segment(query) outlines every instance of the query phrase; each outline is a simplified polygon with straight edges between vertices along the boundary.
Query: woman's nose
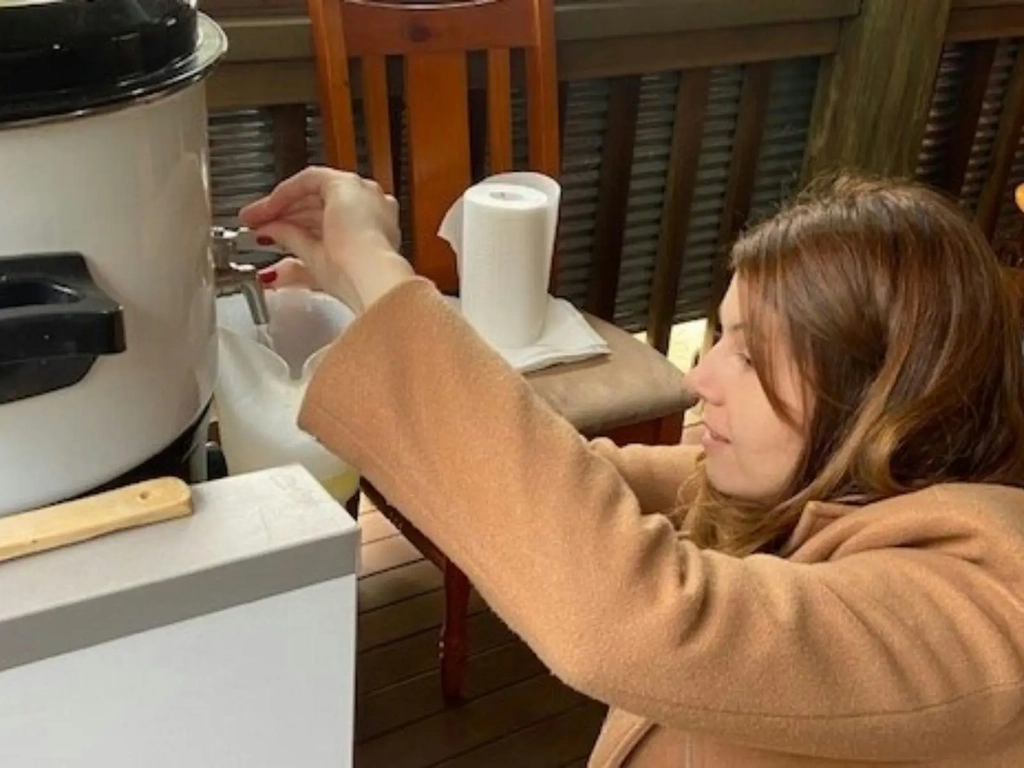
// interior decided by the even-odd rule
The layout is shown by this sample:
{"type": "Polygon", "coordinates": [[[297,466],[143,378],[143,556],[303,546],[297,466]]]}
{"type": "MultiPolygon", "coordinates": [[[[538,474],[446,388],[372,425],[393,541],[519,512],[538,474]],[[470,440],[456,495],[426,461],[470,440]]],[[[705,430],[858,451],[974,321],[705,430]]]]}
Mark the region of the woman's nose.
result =
{"type": "Polygon", "coordinates": [[[701,354],[697,363],[686,375],[684,381],[688,389],[704,402],[710,402],[714,404],[716,400],[715,389],[713,385],[713,376],[711,372],[711,361],[709,361],[709,354],[713,350],[707,350],[701,354]]]}

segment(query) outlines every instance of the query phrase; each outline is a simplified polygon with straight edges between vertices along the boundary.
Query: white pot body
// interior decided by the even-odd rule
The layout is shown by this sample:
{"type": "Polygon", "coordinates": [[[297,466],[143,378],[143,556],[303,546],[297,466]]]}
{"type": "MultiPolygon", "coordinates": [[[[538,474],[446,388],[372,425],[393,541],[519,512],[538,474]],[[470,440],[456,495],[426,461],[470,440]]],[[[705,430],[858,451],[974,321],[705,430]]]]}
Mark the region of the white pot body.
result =
{"type": "Polygon", "coordinates": [[[67,388],[0,405],[0,516],[81,494],[118,477],[162,451],[199,419],[210,401],[216,372],[215,295],[209,247],[211,217],[209,200],[207,123],[204,84],[198,81],[176,92],[87,116],[0,129],[0,274],[5,258],[49,251],[73,251],[83,253],[94,282],[122,307],[126,347],[122,353],[99,357],[85,378],[67,388]]]}

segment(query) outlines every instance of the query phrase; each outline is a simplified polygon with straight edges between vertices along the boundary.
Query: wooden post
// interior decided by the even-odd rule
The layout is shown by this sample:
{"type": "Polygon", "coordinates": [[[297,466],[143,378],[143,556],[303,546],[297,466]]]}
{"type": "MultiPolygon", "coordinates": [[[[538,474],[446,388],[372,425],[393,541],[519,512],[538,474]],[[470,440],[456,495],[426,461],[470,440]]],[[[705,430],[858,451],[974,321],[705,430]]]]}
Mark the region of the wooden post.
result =
{"type": "Polygon", "coordinates": [[[861,14],[844,22],[837,54],[823,63],[811,124],[804,168],[805,180],[821,172],[841,168],[852,168],[881,175],[913,177],[925,128],[953,0],[862,0],[861,14]]]}
{"type": "Polygon", "coordinates": [[[626,225],[633,157],[638,121],[642,79],[638,76],[626,76],[611,80],[610,85],[607,126],[603,140],[594,235],[594,252],[586,304],[587,311],[610,322],[614,317],[626,225]]]}

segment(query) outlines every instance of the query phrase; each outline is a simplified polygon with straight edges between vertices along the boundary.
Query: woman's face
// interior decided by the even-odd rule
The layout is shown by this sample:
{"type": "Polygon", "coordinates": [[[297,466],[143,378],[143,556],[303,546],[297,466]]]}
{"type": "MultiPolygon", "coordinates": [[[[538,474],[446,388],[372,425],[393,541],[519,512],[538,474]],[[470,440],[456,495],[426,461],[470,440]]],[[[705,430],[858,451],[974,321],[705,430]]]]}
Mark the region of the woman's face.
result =
{"type": "MultiPolygon", "coordinates": [[[[689,384],[703,402],[705,465],[708,479],[713,487],[722,494],[747,501],[769,502],[784,490],[798,464],[804,445],[803,433],[785,421],[772,407],[762,384],[751,362],[737,283],[734,278],[720,307],[722,334],[720,339],[688,376],[689,384]]],[[[770,334],[767,349],[772,358],[777,393],[802,426],[805,416],[801,385],[782,335],[769,327],[762,330],[770,334]]],[[[766,325],[771,325],[771,315],[766,313],[766,325]]]]}

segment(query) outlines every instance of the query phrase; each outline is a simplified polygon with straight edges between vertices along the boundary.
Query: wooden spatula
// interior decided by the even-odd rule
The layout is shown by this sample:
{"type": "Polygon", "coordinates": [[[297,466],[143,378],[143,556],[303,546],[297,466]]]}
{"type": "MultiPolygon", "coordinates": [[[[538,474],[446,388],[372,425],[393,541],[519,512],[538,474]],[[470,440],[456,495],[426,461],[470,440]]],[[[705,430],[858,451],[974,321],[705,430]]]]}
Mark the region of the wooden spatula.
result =
{"type": "Polygon", "coordinates": [[[167,477],[151,480],[76,500],[0,518],[0,562],[84,541],[117,531],[187,516],[193,512],[191,487],[180,479],[167,477]]]}

